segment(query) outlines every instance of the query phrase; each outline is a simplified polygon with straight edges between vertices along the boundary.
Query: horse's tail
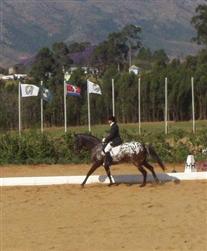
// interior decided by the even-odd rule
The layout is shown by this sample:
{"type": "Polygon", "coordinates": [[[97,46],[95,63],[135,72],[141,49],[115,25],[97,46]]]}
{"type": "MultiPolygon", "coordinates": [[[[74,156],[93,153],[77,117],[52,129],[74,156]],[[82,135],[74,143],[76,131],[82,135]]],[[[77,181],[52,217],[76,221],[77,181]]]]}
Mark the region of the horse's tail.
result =
{"type": "Polygon", "coordinates": [[[166,168],[164,164],[163,165],[162,161],[156,152],[152,145],[148,144],[146,145],[145,146],[145,147],[148,153],[153,159],[157,161],[157,162],[163,170],[166,170],[166,168]]]}

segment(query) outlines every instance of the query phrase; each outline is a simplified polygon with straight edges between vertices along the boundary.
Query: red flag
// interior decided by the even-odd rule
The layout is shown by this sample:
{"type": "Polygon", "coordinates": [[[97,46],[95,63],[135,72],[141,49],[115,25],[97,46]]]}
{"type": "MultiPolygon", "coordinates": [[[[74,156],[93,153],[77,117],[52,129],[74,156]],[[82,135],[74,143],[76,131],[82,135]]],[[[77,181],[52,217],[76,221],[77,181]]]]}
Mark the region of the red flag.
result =
{"type": "Polygon", "coordinates": [[[67,88],[67,95],[72,96],[79,96],[80,98],[80,94],[81,90],[80,87],[75,86],[71,84],[67,84],[66,86],[67,88]]]}

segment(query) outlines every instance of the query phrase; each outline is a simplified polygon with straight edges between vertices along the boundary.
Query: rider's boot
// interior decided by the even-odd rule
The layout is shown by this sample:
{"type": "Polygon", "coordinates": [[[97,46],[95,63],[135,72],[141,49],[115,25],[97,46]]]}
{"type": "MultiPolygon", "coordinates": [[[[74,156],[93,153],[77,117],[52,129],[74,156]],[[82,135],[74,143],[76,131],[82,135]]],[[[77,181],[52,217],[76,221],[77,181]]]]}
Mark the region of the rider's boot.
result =
{"type": "Polygon", "coordinates": [[[105,159],[104,166],[110,166],[112,162],[112,158],[110,154],[110,152],[106,152],[105,155],[105,159]]]}

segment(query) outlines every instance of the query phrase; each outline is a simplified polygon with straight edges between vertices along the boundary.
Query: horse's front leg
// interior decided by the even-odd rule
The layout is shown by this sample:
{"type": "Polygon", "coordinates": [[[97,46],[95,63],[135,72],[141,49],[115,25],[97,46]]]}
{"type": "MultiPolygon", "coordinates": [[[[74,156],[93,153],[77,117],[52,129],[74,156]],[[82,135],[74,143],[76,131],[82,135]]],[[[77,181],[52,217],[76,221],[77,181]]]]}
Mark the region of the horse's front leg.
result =
{"type": "Polygon", "coordinates": [[[104,166],[106,172],[110,182],[109,186],[113,185],[114,184],[111,177],[111,174],[109,166],[104,166]]]}
{"type": "Polygon", "coordinates": [[[96,161],[98,162],[94,162],[91,167],[86,176],[86,177],[82,183],[81,186],[84,187],[84,186],[87,181],[87,180],[92,173],[99,167],[101,166],[102,162],[103,161],[99,162],[101,161],[96,161]]]}

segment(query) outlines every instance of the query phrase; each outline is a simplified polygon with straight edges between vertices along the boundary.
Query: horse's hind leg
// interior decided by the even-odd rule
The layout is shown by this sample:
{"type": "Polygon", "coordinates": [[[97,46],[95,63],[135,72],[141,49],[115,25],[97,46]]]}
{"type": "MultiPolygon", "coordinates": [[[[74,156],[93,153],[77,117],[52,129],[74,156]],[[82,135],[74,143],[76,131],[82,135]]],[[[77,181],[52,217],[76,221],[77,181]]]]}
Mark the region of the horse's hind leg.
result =
{"type": "Polygon", "coordinates": [[[154,171],[154,167],[151,165],[146,161],[145,162],[144,160],[143,165],[150,170],[153,176],[156,183],[159,183],[159,180],[155,172],[154,171]]]}
{"type": "Polygon", "coordinates": [[[146,185],[146,181],[147,173],[145,169],[140,165],[136,163],[134,163],[134,164],[142,174],[143,176],[143,181],[141,185],[140,186],[140,187],[144,187],[146,185]]]}
{"type": "Polygon", "coordinates": [[[86,176],[86,177],[82,183],[81,186],[84,187],[84,186],[87,181],[87,180],[92,173],[99,167],[101,166],[102,162],[94,162],[91,167],[86,176]]]}

